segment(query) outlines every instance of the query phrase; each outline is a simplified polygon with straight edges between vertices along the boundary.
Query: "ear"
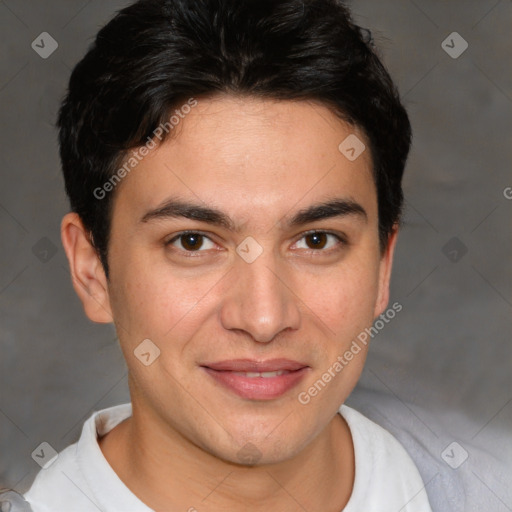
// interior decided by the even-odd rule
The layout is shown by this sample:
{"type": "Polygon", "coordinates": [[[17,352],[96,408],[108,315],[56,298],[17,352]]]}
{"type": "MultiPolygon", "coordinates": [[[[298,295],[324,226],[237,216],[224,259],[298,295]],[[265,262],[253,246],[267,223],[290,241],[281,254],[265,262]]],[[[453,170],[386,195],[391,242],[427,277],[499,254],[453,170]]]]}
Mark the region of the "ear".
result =
{"type": "Polygon", "coordinates": [[[379,277],[378,294],[374,314],[374,318],[376,318],[383,313],[389,302],[389,288],[394,252],[398,235],[398,224],[395,224],[389,236],[387,246],[379,264],[379,277]]]}
{"type": "Polygon", "coordinates": [[[100,260],[94,248],[78,214],[74,213],[68,213],[63,218],[61,224],[61,238],[67,258],[69,262],[73,286],[83,305],[86,314],[91,321],[101,323],[111,323],[113,320],[108,291],[108,283],[100,260]]]}

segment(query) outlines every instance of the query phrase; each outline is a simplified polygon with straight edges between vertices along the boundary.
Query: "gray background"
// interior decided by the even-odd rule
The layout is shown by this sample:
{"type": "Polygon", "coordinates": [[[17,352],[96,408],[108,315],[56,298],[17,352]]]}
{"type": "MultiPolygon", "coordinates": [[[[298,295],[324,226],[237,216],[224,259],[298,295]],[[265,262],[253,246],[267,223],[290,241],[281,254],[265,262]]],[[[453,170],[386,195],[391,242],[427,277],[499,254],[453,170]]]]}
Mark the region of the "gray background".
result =
{"type": "MultiPolygon", "coordinates": [[[[351,3],[357,22],[371,29],[378,47],[403,96],[414,127],[414,145],[403,182],[408,205],[394,265],[391,302],[399,301],[404,309],[375,337],[364,376],[348,402],[390,430],[405,446],[420,468],[434,511],[512,511],[512,351],[510,336],[512,300],[511,243],[512,200],[505,198],[504,190],[512,185],[510,149],[512,102],[511,47],[512,1],[360,0],[351,3]],[[449,56],[441,44],[455,30],[470,44],[467,50],[455,60],[449,56]],[[459,443],[447,451],[452,461],[469,456],[456,470],[448,465],[445,449],[453,442],[459,443]]],[[[47,2],[0,0],[0,103],[1,107],[0,290],[0,486],[26,492],[39,468],[30,455],[43,440],[59,451],[78,439],[83,422],[94,411],[129,400],[126,369],[113,327],[89,323],[71,286],[67,262],[60,241],[60,220],[68,210],[57,152],[55,114],[73,66],[81,58],[99,27],[128,2],[71,0],[47,2]],[[47,60],[40,57],[30,45],[43,32],[51,33],[59,47],[47,60]]]]}

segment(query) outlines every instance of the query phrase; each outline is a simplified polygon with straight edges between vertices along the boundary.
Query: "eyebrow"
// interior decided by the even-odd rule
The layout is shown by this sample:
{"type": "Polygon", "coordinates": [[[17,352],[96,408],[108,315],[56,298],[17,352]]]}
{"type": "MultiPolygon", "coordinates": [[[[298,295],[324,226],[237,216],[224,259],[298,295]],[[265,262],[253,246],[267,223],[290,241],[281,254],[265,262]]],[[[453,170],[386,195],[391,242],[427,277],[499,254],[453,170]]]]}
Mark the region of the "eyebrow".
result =
{"type": "Polygon", "coordinates": [[[322,203],[316,204],[298,211],[289,222],[290,228],[320,220],[337,217],[354,216],[358,217],[367,222],[368,216],[365,209],[358,203],[352,200],[346,199],[334,199],[322,203]]]}
{"type": "MultiPolygon", "coordinates": [[[[179,199],[172,198],[167,200],[156,208],[148,211],[141,217],[140,222],[147,223],[154,220],[180,217],[203,222],[222,227],[234,232],[238,231],[232,219],[222,211],[179,199]]],[[[350,199],[337,198],[312,205],[298,211],[286,224],[291,228],[321,220],[338,217],[355,216],[367,223],[368,217],[366,210],[358,203],[350,199]]]]}

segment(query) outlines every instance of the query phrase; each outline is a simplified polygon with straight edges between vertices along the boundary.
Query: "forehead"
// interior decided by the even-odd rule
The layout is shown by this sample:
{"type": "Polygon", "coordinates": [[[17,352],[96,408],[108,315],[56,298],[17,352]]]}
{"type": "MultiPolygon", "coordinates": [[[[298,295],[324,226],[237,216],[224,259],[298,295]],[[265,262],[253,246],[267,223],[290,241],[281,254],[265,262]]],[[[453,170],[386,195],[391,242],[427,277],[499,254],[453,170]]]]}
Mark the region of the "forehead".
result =
{"type": "Polygon", "coordinates": [[[323,200],[332,195],[343,196],[368,203],[365,208],[371,214],[376,208],[376,197],[370,152],[363,132],[341,120],[328,107],[309,101],[279,101],[246,97],[219,96],[214,98],[197,101],[197,106],[180,116],[169,137],[140,161],[120,185],[116,202],[134,212],[141,213],[149,207],[154,207],[171,195],[178,196],[217,206],[246,218],[255,215],[282,215],[294,207],[299,208],[316,200],[323,200]]]}

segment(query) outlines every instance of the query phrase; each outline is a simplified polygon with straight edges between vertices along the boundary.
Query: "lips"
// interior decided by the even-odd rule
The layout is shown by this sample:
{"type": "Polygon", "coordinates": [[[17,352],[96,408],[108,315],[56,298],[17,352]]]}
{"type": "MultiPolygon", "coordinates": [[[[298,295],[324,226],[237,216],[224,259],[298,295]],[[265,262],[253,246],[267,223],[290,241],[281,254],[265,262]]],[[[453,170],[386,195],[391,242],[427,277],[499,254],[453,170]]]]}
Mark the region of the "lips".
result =
{"type": "Polygon", "coordinates": [[[235,375],[239,375],[244,376],[250,378],[255,378],[259,377],[266,378],[271,378],[282,375],[287,373],[291,373],[287,370],[279,370],[277,371],[255,372],[231,372],[235,375]]]}
{"type": "Polygon", "coordinates": [[[291,371],[295,371],[307,366],[307,365],[299,362],[287,359],[275,359],[264,361],[259,361],[247,359],[239,359],[235,360],[229,360],[211,363],[207,363],[201,366],[209,367],[214,370],[221,371],[248,372],[258,372],[291,371]]]}
{"type": "Polygon", "coordinates": [[[287,359],[275,359],[264,361],[260,361],[244,359],[237,359],[203,364],[201,366],[211,378],[223,387],[243,398],[250,400],[269,400],[277,398],[283,395],[294,387],[302,380],[309,369],[308,365],[300,362],[287,359]]]}

